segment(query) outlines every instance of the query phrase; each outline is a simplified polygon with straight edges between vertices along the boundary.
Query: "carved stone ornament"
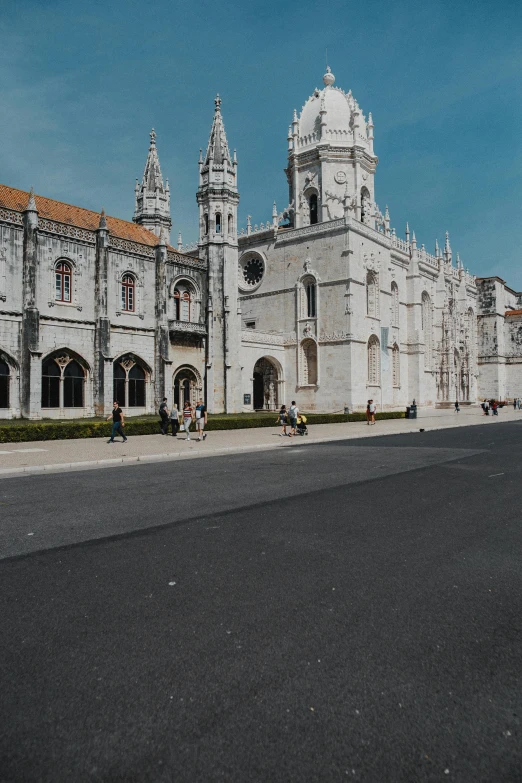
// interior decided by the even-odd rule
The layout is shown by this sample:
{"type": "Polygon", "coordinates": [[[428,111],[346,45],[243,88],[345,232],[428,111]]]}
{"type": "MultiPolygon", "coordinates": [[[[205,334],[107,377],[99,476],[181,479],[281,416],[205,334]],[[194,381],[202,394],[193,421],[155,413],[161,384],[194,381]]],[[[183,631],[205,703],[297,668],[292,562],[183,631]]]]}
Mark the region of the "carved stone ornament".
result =
{"type": "Polygon", "coordinates": [[[304,337],[310,337],[312,333],[311,325],[308,323],[304,326],[303,333],[304,337]]]}
{"type": "Polygon", "coordinates": [[[303,266],[304,270],[306,273],[310,273],[311,271],[311,260],[308,256],[305,261],[303,266]]]}
{"type": "Polygon", "coordinates": [[[363,259],[363,265],[366,270],[371,271],[379,272],[380,270],[381,263],[379,259],[374,256],[376,255],[372,252],[373,253],[365,253],[363,259]]]}
{"type": "Polygon", "coordinates": [[[66,354],[63,355],[55,358],[55,362],[57,363],[60,368],[60,369],[63,373],[63,370],[70,361],[70,357],[66,354]]]}
{"type": "Polygon", "coordinates": [[[339,170],[335,175],[334,177],[335,181],[339,184],[343,184],[346,182],[347,178],[346,172],[339,170]]]}
{"type": "Polygon", "coordinates": [[[126,372],[129,372],[131,368],[135,365],[135,362],[130,358],[126,358],[119,362],[126,372]]]}

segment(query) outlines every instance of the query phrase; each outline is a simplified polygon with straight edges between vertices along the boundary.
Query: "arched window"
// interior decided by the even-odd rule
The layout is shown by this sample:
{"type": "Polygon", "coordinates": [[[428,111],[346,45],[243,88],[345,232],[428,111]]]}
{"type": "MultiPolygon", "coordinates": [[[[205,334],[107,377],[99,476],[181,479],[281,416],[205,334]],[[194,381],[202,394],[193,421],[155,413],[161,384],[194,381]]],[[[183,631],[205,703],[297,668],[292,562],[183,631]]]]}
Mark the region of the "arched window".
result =
{"type": "Polygon", "coordinates": [[[121,407],[146,407],[146,390],[147,374],[141,365],[137,363],[133,355],[128,355],[117,360],[113,366],[113,392],[114,400],[118,401],[121,407]]]}
{"type": "Polygon", "coordinates": [[[370,219],[370,194],[367,188],[363,187],[361,190],[361,222],[369,225],[370,219]]]}
{"type": "Polygon", "coordinates": [[[61,260],[55,267],[55,301],[70,303],[71,301],[72,283],[72,268],[70,264],[61,260]]]}
{"type": "Polygon", "coordinates": [[[395,342],[392,349],[392,369],[393,387],[400,387],[400,351],[398,346],[395,342]]]}
{"type": "Polygon", "coordinates": [[[302,343],[301,347],[302,351],[302,385],[317,385],[318,372],[317,363],[317,346],[314,340],[310,339],[306,339],[302,343]]]}
{"type": "Polygon", "coordinates": [[[217,212],[216,211],[215,220],[215,228],[216,234],[222,233],[221,232],[221,213],[217,212]]]}
{"type": "Polygon", "coordinates": [[[391,325],[395,327],[399,327],[399,293],[397,284],[392,281],[391,288],[392,303],[391,308],[391,325]]]}
{"type": "Polygon", "coordinates": [[[179,280],[173,293],[174,307],[174,319],[178,321],[193,322],[197,322],[198,315],[197,310],[197,300],[195,288],[188,280],[179,280]]]}
{"type": "Polygon", "coordinates": [[[309,199],[310,224],[314,224],[318,223],[318,199],[317,194],[312,194],[309,199]]]}
{"type": "Polygon", "coordinates": [[[205,235],[208,235],[209,225],[209,221],[208,214],[204,214],[204,231],[205,235]]]}
{"type": "Polygon", "coordinates": [[[375,271],[369,270],[366,278],[367,310],[367,315],[372,317],[379,318],[379,286],[378,275],[375,271]]]}
{"type": "Polygon", "coordinates": [[[135,308],[135,280],[133,276],[129,274],[125,274],[122,279],[121,288],[121,302],[122,310],[128,312],[134,312],[135,308]]]}
{"type": "Polygon", "coordinates": [[[376,335],[372,335],[369,339],[367,348],[368,358],[368,385],[380,385],[380,344],[376,335]]]}
{"type": "Polygon", "coordinates": [[[422,295],[421,310],[421,325],[424,333],[425,355],[425,369],[431,369],[432,359],[432,316],[431,299],[428,292],[424,291],[422,295]]]}
{"type": "Polygon", "coordinates": [[[42,383],[41,404],[42,408],[80,408],[84,406],[85,370],[78,361],[63,353],[49,357],[42,363],[42,383]]]}
{"type": "Polygon", "coordinates": [[[315,318],[317,314],[316,311],[316,286],[315,281],[311,280],[307,280],[304,285],[306,298],[306,317],[315,318]]]}
{"type": "Polygon", "coordinates": [[[233,218],[232,214],[229,214],[228,217],[228,235],[231,236],[233,235],[233,218]]]}
{"type": "Polygon", "coordinates": [[[6,361],[5,361],[0,358],[0,408],[9,408],[9,396],[10,374],[10,368],[6,361]]]}

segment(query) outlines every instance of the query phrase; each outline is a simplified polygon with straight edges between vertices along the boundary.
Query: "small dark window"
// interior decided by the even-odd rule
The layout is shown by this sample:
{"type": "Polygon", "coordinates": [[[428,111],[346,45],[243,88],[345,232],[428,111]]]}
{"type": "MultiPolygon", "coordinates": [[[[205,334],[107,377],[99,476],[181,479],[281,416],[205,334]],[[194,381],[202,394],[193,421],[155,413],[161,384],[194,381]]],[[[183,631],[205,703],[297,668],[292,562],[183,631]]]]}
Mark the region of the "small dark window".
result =
{"type": "Polygon", "coordinates": [[[233,219],[232,215],[229,214],[228,217],[228,234],[230,237],[233,233],[233,219]]]}
{"type": "Polygon", "coordinates": [[[49,359],[42,365],[42,408],[60,408],[60,386],[61,372],[59,367],[53,359],[49,359]]]}
{"type": "Polygon", "coordinates": [[[85,374],[80,364],[72,359],[66,366],[64,372],[64,407],[84,407],[84,386],[85,374]]]}
{"type": "Polygon", "coordinates": [[[181,319],[181,301],[180,293],[179,289],[175,289],[174,294],[174,310],[175,320],[180,321],[181,319]]]}
{"type": "Polygon", "coordinates": [[[4,361],[0,360],[0,408],[9,408],[9,390],[10,372],[8,364],[4,361]]]}
{"type": "Polygon", "coordinates": [[[248,329],[255,329],[256,323],[255,321],[246,321],[245,323],[245,327],[248,329]]]}
{"type": "Polygon", "coordinates": [[[310,224],[316,224],[318,221],[318,200],[316,194],[312,194],[309,200],[310,220],[310,224]]]}
{"type": "Polygon", "coordinates": [[[128,407],[145,407],[145,372],[139,365],[135,365],[129,370],[128,383],[128,407]]]}
{"type": "Polygon", "coordinates": [[[205,214],[204,217],[204,227],[205,235],[208,235],[209,225],[209,221],[208,214],[205,214]]]}
{"type": "Polygon", "coordinates": [[[307,317],[316,317],[316,287],[314,283],[307,283],[306,286],[307,312],[307,317]]]}
{"type": "Polygon", "coordinates": [[[215,224],[216,228],[215,229],[217,234],[221,233],[221,213],[216,213],[215,220],[215,224]]]}

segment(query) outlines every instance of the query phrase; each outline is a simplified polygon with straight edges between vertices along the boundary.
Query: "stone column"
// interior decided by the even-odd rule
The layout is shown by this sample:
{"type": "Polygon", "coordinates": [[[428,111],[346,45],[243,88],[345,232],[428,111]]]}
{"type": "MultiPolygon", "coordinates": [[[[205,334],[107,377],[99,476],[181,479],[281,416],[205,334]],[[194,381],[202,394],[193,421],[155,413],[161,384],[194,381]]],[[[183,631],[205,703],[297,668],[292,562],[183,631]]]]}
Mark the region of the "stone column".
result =
{"type": "Polygon", "coordinates": [[[27,207],[23,214],[23,303],[22,326],[21,379],[21,404],[22,416],[31,419],[41,418],[41,354],[39,350],[39,312],[36,306],[36,281],[38,258],[38,214],[33,192],[31,191],[27,207]]]}
{"type": "Polygon", "coordinates": [[[155,356],[154,379],[154,407],[156,411],[165,395],[165,366],[169,361],[169,333],[168,329],[166,273],[167,253],[166,238],[163,230],[156,248],[156,258],[155,317],[156,321],[155,328],[155,341],[154,352],[155,356]]]}
{"type": "Polygon", "coordinates": [[[93,383],[93,403],[95,415],[99,416],[108,415],[112,407],[112,365],[110,339],[110,321],[108,317],[108,301],[107,297],[108,277],[109,233],[104,212],[102,209],[96,240],[95,281],[95,317],[93,383]],[[105,377],[108,373],[107,384],[105,377]]]}

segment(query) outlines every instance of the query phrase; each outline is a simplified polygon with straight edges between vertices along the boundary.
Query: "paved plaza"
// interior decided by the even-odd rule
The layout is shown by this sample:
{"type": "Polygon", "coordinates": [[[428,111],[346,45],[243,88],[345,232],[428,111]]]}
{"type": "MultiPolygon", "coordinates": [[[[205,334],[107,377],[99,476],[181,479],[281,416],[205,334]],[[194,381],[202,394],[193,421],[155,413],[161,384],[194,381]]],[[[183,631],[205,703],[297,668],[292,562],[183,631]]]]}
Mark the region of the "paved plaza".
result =
{"type": "Polygon", "coordinates": [[[166,461],[242,452],[247,452],[338,440],[355,439],[397,434],[476,425],[489,426],[498,421],[522,421],[522,411],[514,411],[511,405],[500,409],[498,417],[484,415],[478,406],[463,408],[458,415],[451,409],[420,408],[416,420],[396,419],[378,421],[373,427],[364,422],[311,425],[307,437],[279,438],[280,427],[217,431],[209,433],[206,442],[197,442],[195,433],[191,433],[191,442],[186,442],[182,433],[178,437],[155,435],[129,437],[125,444],[120,441],[109,445],[106,438],[54,441],[40,441],[12,444],[0,444],[0,478],[15,475],[115,467],[139,463],[166,461]]]}
{"type": "MultiPolygon", "coordinates": [[[[481,783],[519,780],[522,761],[520,727],[522,682],[520,665],[522,581],[520,571],[521,525],[522,427],[507,410],[503,419],[488,419],[480,426],[449,428],[450,417],[438,416],[440,429],[401,433],[416,422],[382,422],[390,437],[356,438],[324,442],[300,439],[277,449],[215,455],[207,459],[124,466],[114,470],[94,470],[5,478],[0,484],[0,606],[3,640],[0,668],[1,781],[39,783],[266,781],[451,781],[481,783]]],[[[241,433],[216,433],[230,445],[241,445],[241,433]]],[[[268,430],[248,432],[262,443],[277,438],[268,430]]],[[[470,411],[458,421],[483,422],[470,411]]],[[[367,431],[359,424],[343,428],[360,435],[367,431]]],[[[86,441],[91,457],[103,445],[86,441]]],[[[159,438],[135,438],[151,445],[159,438]]]]}

